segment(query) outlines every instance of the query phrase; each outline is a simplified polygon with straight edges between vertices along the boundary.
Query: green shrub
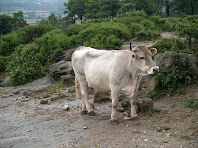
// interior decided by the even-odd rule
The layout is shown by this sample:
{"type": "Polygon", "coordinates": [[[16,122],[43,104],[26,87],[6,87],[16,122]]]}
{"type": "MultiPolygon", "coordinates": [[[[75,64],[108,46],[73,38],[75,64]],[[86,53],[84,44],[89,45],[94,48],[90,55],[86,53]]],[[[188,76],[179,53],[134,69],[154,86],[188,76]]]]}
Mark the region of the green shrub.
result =
{"type": "Polygon", "coordinates": [[[78,35],[80,31],[84,31],[83,30],[90,26],[90,24],[83,24],[79,25],[75,24],[70,26],[64,29],[66,30],[63,32],[67,33],[65,34],[69,36],[75,35],[78,35]]]}
{"type": "Polygon", "coordinates": [[[166,67],[163,73],[161,73],[157,74],[156,79],[156,89],[160,90],[161,91],[169,92],[173,93],[176,92],[185,85],[195,83],[198,77],[198,74],[191,65],[188,58],[184,61],[181,61],[179,56],[177,55],[176,54],[173,58],[173,63],[166,67]]]}
{"type": "Polygon", "coordinates": [[[93,24],[84,30],[79,33],[80,38],[81,38],[83,43],[87,41],[89,41],[93,38],[95,38],[97,34],[101,34],[103,37],[103,35],[107,36],[111,35],[115,35],[116,38],[124,39],[128,39],[131,36],[130,33],[129,29],[124,25],[119,23],[101,23],[97,24],[93,24]]]}
{"type": "Polygon", "coordinates": [[[24,84],[30,82],[35,79],[40,77],[44,74],[42,70],[42,65],[36,55],[36,51],[38,51],[38,47],[36,44],[32,44],[24,47],[20,46],[16,49],[16,55],[14,59],[10,62],[8,68],[6,69],[10,72],[11,82],[13,85],[17,85],[24,84]]]}
{"type": "Polygon", "coordinates": [[[194,96],[188,98],[183,100],[183,102],[186,108],[187,107],[195,109],[198,109],[198,98],[197,98],[194,96]]]}
{"type": "Polygon", "coordinates": [[[20,45],[19,40],[18,42],[18,37],[16,33],[9,33],[9,34],[2,36],[0,40],[0,55],[7,56],[12,52],[14,51],[16,47],[20,45]]]}
{"type": "Polygon", "coordinates": [[[35,25],[31,26],[27,26],[18,30],[17,32],[19,40],[21,41],[19,42],[23,44],[25,43],[32,42],[34,38],[40,37],[44,34],[48,32],[53,29],[54,29],[54,27],[49,25],[35,25]]]}
{"type": "Polygon", "coordinates": [[[134,10],[132,11],[126,12],[119,14],[118,13],[118,17],[124,17],[128,16],[132,17],[136,16],[145,17],[143,18],[147,17],[147,13],[145,11],[141,10],[134,10]]]}
{"type": "Polygon", "coordinates": [[[83,24],[87,24],[98,23],[111,22],[113,20],[106,18],[100,18],[98,19],[89,19],[83,22],[83,24]]]}
{"type": "Polygon", "coordinates": [[[141,31],[137,32],[135,36],[137,40],[148,40],[155,39],[159,37],[160,37],[160,36],[159,32],[155,31],[147,30],[149,31],[142,30],[144,31],[141,31]]]}
{"type": "Polygon", "coordinates": [[[141,26],[142,25],[147,29],[152,30],[156,30],[154,24],[154,23],[149,20],[144,20],[140,21],[141,26]]]}
{"type": "Polygon", "coordinates": [[[130,30],[132,34],[132,36],[135,36],[137,32],[139,32],[145,30],[144,26],[138,23],[132,23],[129,28],[130,28],[130,30]]]}
{"type": "Polygon", "coordinates": [[[120,23],[121,23],[129,27],[132,23],[139,23],[140,21],[145,20],[145,18],[138,16],[134,17],[125,17],[117,18],[113,21],[120,23]]]}
{"type": "Polygon", "coordinates": [[[151,20],[153,21],[156,27],[157,27],[162,31],[172,31],[173,27],[171,23],[166,21],[166,19],[164,18],[159,17],[161,16],[152,16],[151,20]]]}
{"type": "Polygon", "coordinates": [[[118,37],[117,39],[115,35],[111,35],[107,37],[106,35],[97,34],[96,37],[91,39],[91,41],[86,41],[84,42],[84,46],[92,47],[97,48],[106,48],[119,49],[119,47],[123,44],[123,40],[119,39],[118,37]]]}
{"type": "Polygon", "coordinates": [[[0,73],[5,71],[7,64],[8,58],[6,57],[0,56],[0,73]]]}

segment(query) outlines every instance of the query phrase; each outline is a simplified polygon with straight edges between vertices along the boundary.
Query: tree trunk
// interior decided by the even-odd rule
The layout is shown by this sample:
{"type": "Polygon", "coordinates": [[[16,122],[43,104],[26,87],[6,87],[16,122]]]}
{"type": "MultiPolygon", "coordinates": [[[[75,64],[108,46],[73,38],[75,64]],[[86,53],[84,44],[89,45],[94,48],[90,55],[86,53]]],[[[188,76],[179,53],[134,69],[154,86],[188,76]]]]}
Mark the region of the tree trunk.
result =
{"type": "Polygon", "coordinates": [[[193,0],[191,0],[191,15],[194,15],[194,11],[193,0]]]}
{"type": "Polygon", "coordinates": [[[166,17],[169,17],[169,0],[165,0],[166,13],[166,17]]]}

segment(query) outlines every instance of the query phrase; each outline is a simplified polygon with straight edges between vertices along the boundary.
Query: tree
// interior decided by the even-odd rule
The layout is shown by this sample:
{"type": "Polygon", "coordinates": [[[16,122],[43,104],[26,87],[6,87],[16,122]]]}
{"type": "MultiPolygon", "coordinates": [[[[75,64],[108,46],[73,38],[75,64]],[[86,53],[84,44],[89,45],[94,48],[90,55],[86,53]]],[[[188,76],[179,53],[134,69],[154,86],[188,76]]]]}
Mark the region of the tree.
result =
{"type": "Polygon", "coordinates": [[[28,25],[24,19],[23,12],[24,11],[21,11],[13,13],[14,28],[15,31],[19,29],[20,28],[22,28],[28,25]]]}
{"type": "Polygon", "coordinates": [[[66,14],[68,14],[68,16],[73,18],[75,19],[80,18],[82,20],[83,15],[84,17],[86,6],[85,8],[85,3],[89,0],[69,0],[68,3],[64,3],[64,7],[65,6],[67,10],[63,12],[66,14]]]}
{"type": "Polygon", "coordinates": [[[99,0],[88,0],[85,4],[86,8],[85,13],[84,17],[85,15],[85,18],[94,19],[98,18],[97,17],[97,13],[99,10],[99,0]]]}
{"type": "Polygon", "coordinates": [[[165,0],[166,13],[166,17],[169,17],[169,0],[165,0]]]}
{"type": "Polygon", "coordinates": [[[5,15],[0,15],[0,35],[3,34],[3,35],[8,33],[12,31],[13,29],[13,18],[9,16],[5,15]]]}

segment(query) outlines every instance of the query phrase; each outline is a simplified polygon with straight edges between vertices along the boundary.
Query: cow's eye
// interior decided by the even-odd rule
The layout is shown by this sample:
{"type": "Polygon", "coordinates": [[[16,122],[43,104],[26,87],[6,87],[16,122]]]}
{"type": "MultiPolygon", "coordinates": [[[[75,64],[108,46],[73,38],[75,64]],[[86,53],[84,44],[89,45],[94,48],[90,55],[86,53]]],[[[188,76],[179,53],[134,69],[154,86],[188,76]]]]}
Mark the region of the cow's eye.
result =
{"type": "Polygon", "coordinates": [[[144,59],[144,57],[140,57],[140,59],[144,59]]]}

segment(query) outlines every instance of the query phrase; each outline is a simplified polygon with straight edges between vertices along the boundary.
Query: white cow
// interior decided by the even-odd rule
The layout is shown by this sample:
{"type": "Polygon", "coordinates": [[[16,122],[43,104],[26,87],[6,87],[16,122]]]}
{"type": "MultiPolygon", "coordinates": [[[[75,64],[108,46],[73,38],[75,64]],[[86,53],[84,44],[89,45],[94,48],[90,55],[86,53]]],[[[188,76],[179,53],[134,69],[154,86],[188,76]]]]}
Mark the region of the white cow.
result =
{"type": "Polygon", "coordinates": [[[72,64],[75,75],[75,82],[76,96],[78,100],[80,97],[80,91],[81,89],[82,99],[81,110],[83,115],[88,113],[89,115],[94,116],[95,114],[92,107],[88,101],[88,87],[94,88],[98,92],[111,92],[112,106],[112,111],[110,123],[114,124],[118,124],[117,116],[116,112],[116,108],[118,105],[118,100],[119,94],[123,94],[130,99],[131,107],[131,119],[137,120],[137,114],[135,108],[135,103],[140,80],[141,80],[141,76],[157,73],[159,71],[159,67],[155,64],[152,58],[157,52],[157,49],[153,48],[149,49],[145,46],[141,45],[136,47],[132,50],[98,50],[93,48],[87,47],[79,47],[72,55],[72,64]]]}

